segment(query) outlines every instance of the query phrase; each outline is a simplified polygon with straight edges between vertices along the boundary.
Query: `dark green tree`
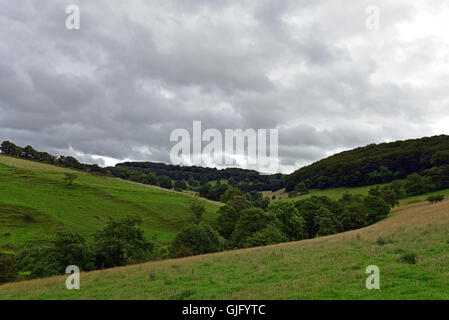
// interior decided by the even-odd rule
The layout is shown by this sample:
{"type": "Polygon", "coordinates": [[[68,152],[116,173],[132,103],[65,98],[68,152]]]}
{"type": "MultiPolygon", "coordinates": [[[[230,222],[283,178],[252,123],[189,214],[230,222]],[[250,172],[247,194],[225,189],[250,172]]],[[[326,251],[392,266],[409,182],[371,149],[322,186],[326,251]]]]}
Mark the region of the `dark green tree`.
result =
{"type": "Polygon", "coordinates": [[[268,210],[282,223],[281,230],[288,240],[289,241],[301,240],[307,238],[306,222],[292,202],[278,202],[270,205],[268,210]]]}
{"type": "Polygon", "coordinates": [[[170,245],[170,252],[173,257],[179,257],[189,255],[195,255],[216,252],[223,250],[224,246],[224,239],[214,230],[208,225],[204,223],[197,224],[191,223],[183,227],[170,245]]]}
{"type": "Polygon", "coordinates": [[[390,210],[390,206],[382,199],[378,197],[370,195],[369,195],[364,198],[364,202],[363,203],[366,213],[367,224],[371,224],[383,219],[389,214],[390,210]]]}
{"type": "Polygon", "coordinates": [[[0,253],[0,284],[6,283],[8,282],[12,282],[16,280],[18,273],[17,262],[14,254],[8,254],[0,253]]]}
{"type": "Polygon", "coordinates": [[[239,219],[239,213],[231,206],[226,205],[219,208],[217,212],[218,213],[217,224],[217,230],[221,236],[226,239],[230,239],[232,234],[239,219]]]}
{"type": "Polygon", "coordinates": [[[138,227],[143,221],[137,217],[127,217],[120,220],[111,219],[104,228],[103,230],[99,231],[94,235],[95,243],[96,264],[98,268],[121,266],[133,263],[142,262],[149,259],[154,245],[145,239],[143,231],[138,227]]]}

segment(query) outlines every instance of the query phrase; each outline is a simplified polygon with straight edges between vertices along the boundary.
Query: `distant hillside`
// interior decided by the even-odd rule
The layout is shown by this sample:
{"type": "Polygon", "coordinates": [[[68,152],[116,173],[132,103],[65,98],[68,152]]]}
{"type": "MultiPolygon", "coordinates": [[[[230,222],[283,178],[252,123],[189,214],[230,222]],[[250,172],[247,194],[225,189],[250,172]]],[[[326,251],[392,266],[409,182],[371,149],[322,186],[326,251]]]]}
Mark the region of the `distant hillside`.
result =
{"type": "Polygon", "coordinates": [[[437,151],[449,151],[449,136],[445,135],[435,136],[388,143],[374,144],[339,153],[300,169],[288,176],[286,182],[286,191],[292,191],[299,182],[304,181],[309,188],[315,188],[350,187],[368,185],[389,182],[397,179],[401,179],[414,172],[421,172],[432,167],[432,157],[437,151]]]}
{"type": "Polygon", "coordinates": [[[283,183],[282,174],[263,175],[256,171],[252,170],[237,168],[229,168],[221,169],[196,166],[183,166],[160,163],[148,162],[124,162],[116,165],[115,168],[108,168],[115,176],[120,176],[120,169],[125,169],[139,172],[146,175],[154,173],[158,176],[166,176],[175,181],[185,180],[192,185],[196,182],[197,185],[202,185],[211,181],[220,181],[225,180],[229,184],[237,187],[244,192],[254,191],[277,190],[284,187],[283,183]]]}

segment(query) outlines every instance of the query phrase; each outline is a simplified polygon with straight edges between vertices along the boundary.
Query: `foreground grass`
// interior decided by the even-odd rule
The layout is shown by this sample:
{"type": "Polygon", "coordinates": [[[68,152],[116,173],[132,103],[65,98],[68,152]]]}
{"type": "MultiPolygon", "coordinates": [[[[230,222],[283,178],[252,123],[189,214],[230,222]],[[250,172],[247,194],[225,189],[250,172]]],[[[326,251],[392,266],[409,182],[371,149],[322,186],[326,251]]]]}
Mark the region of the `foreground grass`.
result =
{"type": "Polygon", "coordinates": [[[398,208],[385,220],[366,228],[327,237],[291,243],[172,260],[168,260],[81,274],[81,290],[68,291],[65,287],[65,277],[56,277],[0,286],[0,299],[449,299],[449,201],[441,203],[432,205],[417,203],[398,208]],[[380,268],[381,290],[369,290],[365,289],[366,269],[370,265],[376,265],[380,268]],[[404,264],[397,261],[402,253],[416,253],[417,264],[404,264]],[[380,236],[386,241],[382,246],[376,243],[380,236]]]}
{"type": "MultiPolygon", "coordinates": [[[[113,178],[97,176],[51,165],[0,155],[0,252],[16,252],[23,246],[48,240],[59,230],[77,232],[88,238],[96,231],[102,228],[109,218],[120,218],[129,215],[136,215],[142,218],[143,222],[142,228],[149,239],[156,237],[156,242],[165,243],[171,241],[190,215],[187,204],[192,195],[184,194],[113,178]],[[78,178],[70,187],[63,179],[65,172],[77,173],[78,178]]],[[[211,202],[207,202],[205,218],[209,223],[215,220],[218,206],[211,202]]]]}

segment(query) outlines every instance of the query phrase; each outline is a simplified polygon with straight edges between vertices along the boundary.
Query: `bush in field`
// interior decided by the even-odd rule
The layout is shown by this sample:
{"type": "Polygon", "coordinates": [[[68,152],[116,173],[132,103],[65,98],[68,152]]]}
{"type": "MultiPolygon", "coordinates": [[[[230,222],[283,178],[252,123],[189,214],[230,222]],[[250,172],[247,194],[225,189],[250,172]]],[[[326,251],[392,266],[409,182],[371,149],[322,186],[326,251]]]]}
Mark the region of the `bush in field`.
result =
{"type": "Polygon", "coordinates": [[[226,239],[230,239],[232,234],[239,219],[239,213],[231,206],[226,205],[219,208],[217,212],[219,216],[218,215],[217,222],[217,230],[221,236],[222,236],[226,239]]]}
{"type": "Polygon", "coordinates": [[[42,246],[38,247],[33,247],[27,248],[23,250],[19,253],[17,258],[18,262],[18,267],[20,271],[30,273],[27,277],[29,279],[39,278],[42,277],[47,277],[60,274],[63,272],[61,264],[57,261],[54,249],[54,247],[50,246],[42,246]]]}
{"type": "Polygon", "coordinates": [[[432,202],[430,203],[435,203],[443,201],[445,198],[445,196],[443,195],[433,195],[435,196],[431,196],[427,197],[427,201],[432,202]]]}
{"type": "Polygon", "coordinates": [[[17,277],[17,263],[15,255],[11,254],[4,254],[0,253],[0,284],[2,284],[8,282],[14,282],[17,277]]]}
{"type": "Polygon", "coordinates": [[[19,269],[24,272],[29,272],[28,278],[33,279],[33,278],[46,277],[54,275],[63,274],[69,265],[75,265],[84,271],[88,271],[94,269],[94,256],[90,248],[83,237],[77,234],[69,233],[58,233],[55,239],[51,241],[48,246],[33,247],[25,249],[19,253],[17,260],[19,269]]]}
{"type": "Polygon", "coordinates": [[[227,188],[223,195],[220,198],[220,202],[226,203],[235,197],[235,196],[242,195],[242,192],[237,188],[229,186],[231,187],[227,188]]]}
{"type": "Polygon", "coordinates": [[[410,196],[423,194],[431,191],[436,187],[432,183],[429,177],[424,177],[416,173],[412,173],[414,174],[409,175],[405,181],[404,182],[404,188],[406,192],[406,194],[410,196]]]}
{"type": "Polygon", "coordinates": [[[78,234],[72,233],[58,233],[55,239],[51,243],[53,247],[53,252],[55,259],[61,266],[63,273],[66,267],[70,265],[74,265],[78,266],[81,270],[86,271],[92,270],[95,268],[94,259],[94,255],[92,250],[89,246],[84,238],[78,234]]]}
{"type": "Polygon", "coordinates": [[[380,220],[385,218],[388,215],[390,211],[390,207],[385,201],[378,197],[370,195],[367,195],[363,201],[363,205],[366,211],[366,213],[367,223],[370,224],[374,223],[380,220]]]}
{"type": "Polygon", "coordinates": [[[177,257],[202,254],[221,251],[224,247],[224,239],[214,230],[208,225],[204,223],[197,224],[191,223],[181,229],[181,230],[171,244],[170,249],[172,256],[177,257]]]}
{"type": "Polygon", "coordinates": [[[238,196],[234,196],[231,200],[226,203],[227,205],[232,207],[239,213],[243,210],[247,209],[251,207],[251,203],[250,202],[246,197],[241,195],[236,195],[238,196]]]}
{"type": "Polygon", "coordinates": [[[192,222],[196,224],[198,224],[202,221],[204,214],[206,211],[205,202],[201,200],[198,198],[194,198],[189,201],[189,209],[192,214],[191,221],[192,222]]]}
{"type": "Polygon", "coordinates": [[[400,255],[400,256],[397,260],[397,262],[401,263],[410,264],[416,264],[417,260],[417,256],[415,253],[411,252],[405,252],[400,255]]]}
{"type": "Polygon", "coordinates": [[[95,247],[96,263],[98,268],[121,266],[128,264],[146,261],[150,258],[154,245],[145,239],[143,231],[138,227],[143,221],[137,217],[127,217],[118,221],[111,219],[103,230],[99,231],[94,235],[95,243],[95,247]]]}
{"type": "Polygon", "coordinates": [[[281,230],[289,241],[301,240],[307,237],[306,225],[306,221],[301,215],[298,210],[292,202],[278,202],[269,206],[268,211],[274,215],[280,221],[282,225],[281,230]]]}
{"type": "Polygon", "coordinates": [[[249,208],[241,211],[239,220],[231,237],[233,245],[237,247],[243,247],[249,237],[250,237],[255,233],[261,231],[267,227],[272,224],[279,227],[280,223],[276,217],[272,214],[268,212],[268,213],[259,208],[249,208]]]}
{"type": "Polygon", "coordinates": [[[65,173],[64,180],[65,181],[71,186],[74,183],[72,182],[78,178],[79,177],[75,174],[71,173],[65,173]]]}

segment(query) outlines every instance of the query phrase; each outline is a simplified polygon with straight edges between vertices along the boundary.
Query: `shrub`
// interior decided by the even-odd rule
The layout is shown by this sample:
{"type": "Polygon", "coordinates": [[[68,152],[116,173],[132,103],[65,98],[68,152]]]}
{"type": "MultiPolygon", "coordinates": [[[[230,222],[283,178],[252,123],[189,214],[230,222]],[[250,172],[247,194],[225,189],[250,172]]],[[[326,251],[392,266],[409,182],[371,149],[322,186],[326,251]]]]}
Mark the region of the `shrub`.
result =
{"type": "Polygon", "coordinates": [[[143,222],[139,217],[127,217],[118,221],[111,219],[105,227],[94,235],[95,243],[95,247],[96,263],[98,268],[121,266],[132,263],[142,262],[149,259],[153,249],[153,244],[147,241],[144,236],[143,231],[137,227],[143,222]]]}
{"type": "Polygon", "coordinates": [[[366,211],[367,215],[367,220],[368,224],[371,224],[383,219],[388,215],[390,211],[390,207],[385,201],[378,197],[370,195],[367,195],[363,201],[363,205],[366,211]]]}
{"type": "Polygon", "coordinates": [[[34,222],[35,220],[32,214],[28,213],[25,213],[23,217],[24,221],[28,223],[34,222]]]}
{"type": "Polygon", "coordinates": [[[382,246],[388,243],[388,241],[384,238],[381,236],[379,236],[376,241],[376,243],[380,246],[382,246]]]}
{"type": "Polygon", "coordinates": [[[178,180],[174,182],[173,187],[178,190],[185,190],[187,189],[187,185],[185,180],[178,180]]]}
{"type": "Polygon", "coordinates": [[[228,205],[232,207],[239,213],[243,210],[247,209],[251,207],[251,204],[249,200],[245,197],[241,195],[236,195],[238,196],[234,196],[231,200],[227,202],[227,206],[228,205]]]}
{"type": "Polygon", "coordinates": [[[428,196],[426,200],[432,203],[435,203],[443,201],[445,198],[445,196],[443,195],[435,195],[433,196],[428,196]]]}
{"type": "Polygon", "coordinates": [[[202,220],[205,212],[206,212],[205,204],[206,203],[198,198],[192,198],[194,199],[189,200],[189,210],[192,214],[191,221],[196,224],[199,224],[202,220]]]}
{"type": "Polygon", "coordinates": [[[17,276],[17,263],[15,255],[11,254],[4,254],[0,253],[0,284],[8,282],[12,282],[16,280],[17,276]]]}
{"type": "Polygon", "coordinates": [[[78,266],[81,270],[86,271],[92,270],[95,268],[94,261],[94,256],[93,252],[89,246],[84,238],[78,234],[65,232],[67,233],[58,233],[55,239],[51,243],[54,249],[52,250],[56,260],[61,265],[62,271],[60,272],[64,272],[66,267],[70,265],[74,265],[78,266]]]}
{"type": "Polygon", "coordinates": [[[334,214],[329,210],[323,207],[316,212],[315,217],[315,222],[318,228],[317,235],[320,236],[324,236],[334,234],[340,232],[343,228],[340,222],[336,218],[334,214]]]}
{"type": "Polygon", "coordinates": [[[177,257],[189,255],[195,255],[216,252],[223,250],[224,246],[224,240],[219,234],[208,225],[204,223],[197,224],[191,223],[181,229],[181,230],[171,244],[170,249],[172,256],[177,257]]]}
{"type": "Polygon", "coordinates": [[[79,177],[76,174],[72,173],[68,173],[66,172],[64,177],[64,181],[65,181],[71,186],[74,180],[75,180],[79,177]]]}
{"type": "Polygon", "coordinates": [[[221,236],[222,236],[226,239],[230,239],[232,234],[239,219],[239,215],[237,211],[232,207],[226,205],[219,208],[217,212],[219,216],[218,215],[217,222],[217,230],[221,236]]]}
{"type": "Polygon", "coordinates": [[[48,246],[33,247],[22,250],[19,254],[17,260],[20,271],[29,272],[28,278],[30,279],[55,275],[64,273],[67,266],[72,265],[76,265],[82,270],[86,271],[94,269],[94,257],[84,238],[77,234],[67,233],[58,233],[55,239],[50,242],[48,246]]]}
{"type": "Polygon", "coordinates": [[[305,219],[301,215],[298,210],[293,203],[289,202],[278,202],[270,205],[268,210],[282,223],[281,230],[289,241],[300,240],[305,239],[307,236],[305,219]]]}
{"type": "Polygon", "coordinates": [[[416,264],[417,260],[417,255],[414,253],[409,253],[405,252],[401,254],[397,261],[401,263],[410,264],[416,264]]]}
{"type": "Polygon", "coordinates": [[[250,247],[267,245],[279,243],[286,241],[286,238],[279,228],[272,224],[270,224],[265,228],[260,231],[254,233],[246,239],[245,244],[244,242],[244,247],[250,247]]]}
{"type": "Polygon", "coordinates": [[[54,253],[54,248],[51,246],[42,246],[38,247],[33,247],[27,248],[23,250],[19,253],[17,258],[18,262],[18,267],[20,271],[30,273],[26,278],[31,279],[43,277],[47,277],[60,274],[63,272],[61,264],[58,262],[54,253]]]}
{"type": "Polygon", "coordinates": [[[237,247],[244,247],[246,240],[250,237],[255,233],[264,229],[270,225],[270,224],[279,225],[280,223],[274,215],[259,208],[251,208],[243,210],[240,214],[240,217],[233,233],[231,237],[233,245],[237,247]]]}
{"type": "Polygon", "coordinates": [[[365,210],[362,204],[358,203],[350,203],[344,207],[342,212],[339,216],[339,220],[343,227],[344,231],[352,230],[361,228],[367,225],[367,218],[365,210]]]}
{"type": "Polygon", "coordinates": [[[435,187],[431,182],[430,178],[426,177],[422,177],[422,176],[416,173],[412,173],[414,174],[409,175],[405,181],[404,184],[404,189],[405,187],[406,194],[410,196],[423,194],[433,190],[435,187]]]}

